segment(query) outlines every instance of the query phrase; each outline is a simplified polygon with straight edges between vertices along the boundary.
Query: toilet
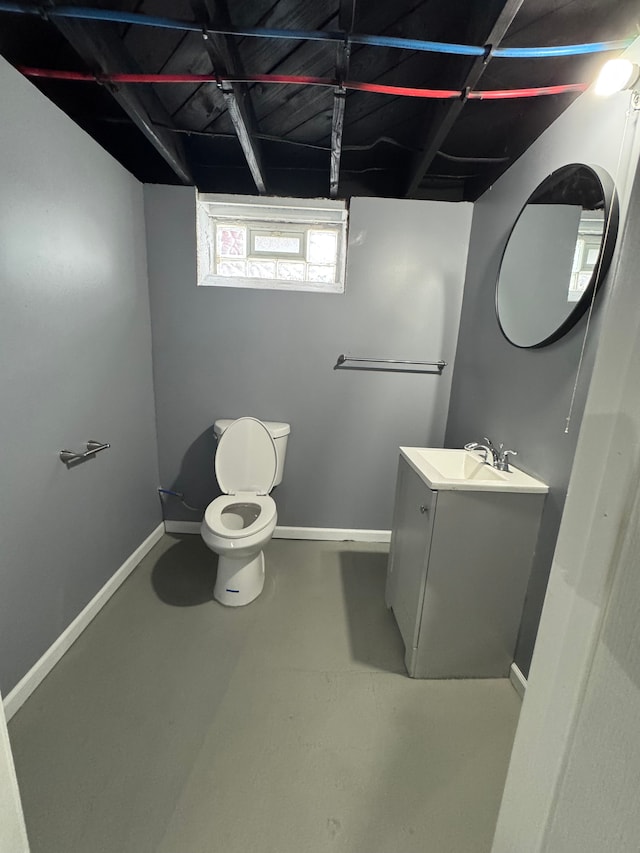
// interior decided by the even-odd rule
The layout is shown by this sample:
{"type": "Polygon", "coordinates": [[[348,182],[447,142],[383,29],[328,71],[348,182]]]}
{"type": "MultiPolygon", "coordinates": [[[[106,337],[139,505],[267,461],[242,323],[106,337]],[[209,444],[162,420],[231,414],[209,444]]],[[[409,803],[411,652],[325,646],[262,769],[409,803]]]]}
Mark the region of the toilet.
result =
{"type": "Polygon", "coordinates": [[[263,590],[265,573],[263,549],[272,536],[277,522],[276,505],[269,492],[282,481],[283,470],[290,425],[282,422],[261,421],[250,416],[235,420],[221,419],[214,422],[214,431],[219,441],[215,458],[215,471],[219,486],[224,493],[207,506],[201,527],[201,534],[206,545],[219,555],[217,577],[214,589],[214,599],[227,606],[241,606],[253,601],[263,590]]]}

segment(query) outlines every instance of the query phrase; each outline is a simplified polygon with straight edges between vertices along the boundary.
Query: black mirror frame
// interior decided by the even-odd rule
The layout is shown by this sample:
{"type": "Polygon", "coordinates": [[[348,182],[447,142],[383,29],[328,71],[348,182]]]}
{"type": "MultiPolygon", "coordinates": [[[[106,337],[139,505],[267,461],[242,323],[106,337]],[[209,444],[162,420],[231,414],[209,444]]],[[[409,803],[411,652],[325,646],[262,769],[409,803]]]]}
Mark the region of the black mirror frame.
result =
{"type": "Polygon", "coordinates": [[[571,163],[562,166],[552,172],[535,187],[521,208],[510,230],[501,256],[495,290],[495,310],[497,322],[503,336],[511,345],[521,349],[537,349],[552,344],[567,334],[581,318],[588,308],[595,294],[601,287],[608,271],[613,255],[616,243],[619,223],[619,204],[614,182],[607,171],[598,166],[581,163],[571,163]],[[581,297],[565,320],[547,337],[538,343],[527,345],[518,344],[511,340],[501,324],[498,306],[498,290],[502,265],[511,237],[524,210],[532,199],[539,191],[541,186],[562,171],[578,167],[589,169],[601,185],[604,201],[604,213],[605,229],[601,246],[592,276],[581,297]]]}

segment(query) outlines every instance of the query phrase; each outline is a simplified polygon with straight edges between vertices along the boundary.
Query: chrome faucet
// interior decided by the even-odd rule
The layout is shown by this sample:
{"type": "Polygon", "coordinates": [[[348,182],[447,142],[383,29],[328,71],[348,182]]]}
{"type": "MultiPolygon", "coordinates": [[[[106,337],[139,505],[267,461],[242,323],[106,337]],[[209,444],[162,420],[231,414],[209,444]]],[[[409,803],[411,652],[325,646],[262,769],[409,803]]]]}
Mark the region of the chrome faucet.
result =
{"type": "Polygon", "coordinates": [[[504,444],[501,443],[497,449],[489,438],[485,437],[485,440],[492,454],[493,461],[493,465],[498,471],[508,472],[510,471],[509,464],[509,456],[513,456],[517,455],[517,452],[512,450],[504,450],[504,444]]]}
{"type": "Polygon", "coordinates": [[[492,452],[491,448],[485,445],[482,445],[476,442],[470,442],[464,445],[464,449],[469,451],[473,451],[480,452],[484,454],[484,462],[487,464],[493,464],[489,460],[489,456],[492,456],[492,452]]]}
{"type": "Polygon", "coordinates": [[[489,438],[485,436],[484,440],[487,444],[479,444],[476,442],[470,442],[463,447],[467,450],[472,450],[484,453],[484,460],[486,464],[490,464],[497,470],[505,472],[510,472],[509,463],[509,457],[517,455],[517,452],[512,450],[504,450],[504,444],[500,444],[497,449],[489,438]],[[491,455],[491,461],[488,459],[491,455]]]}

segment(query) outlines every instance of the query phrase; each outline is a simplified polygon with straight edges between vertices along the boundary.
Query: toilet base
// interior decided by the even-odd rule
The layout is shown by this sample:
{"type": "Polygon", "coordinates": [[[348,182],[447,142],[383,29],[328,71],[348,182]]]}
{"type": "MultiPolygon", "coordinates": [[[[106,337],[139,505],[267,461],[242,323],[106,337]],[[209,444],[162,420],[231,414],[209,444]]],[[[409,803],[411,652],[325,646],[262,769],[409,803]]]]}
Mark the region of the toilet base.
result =
{"type": "Polygon", "coordinates": [[[213,596],[217,601],[227,606],[241,606],[249,603],[259,596],[263,589],[265,577],[265,564],[263,552],[261,550],[257,555],[250,557],[234,557],[226,555],[219,555],[217,575],[213,596]]]}

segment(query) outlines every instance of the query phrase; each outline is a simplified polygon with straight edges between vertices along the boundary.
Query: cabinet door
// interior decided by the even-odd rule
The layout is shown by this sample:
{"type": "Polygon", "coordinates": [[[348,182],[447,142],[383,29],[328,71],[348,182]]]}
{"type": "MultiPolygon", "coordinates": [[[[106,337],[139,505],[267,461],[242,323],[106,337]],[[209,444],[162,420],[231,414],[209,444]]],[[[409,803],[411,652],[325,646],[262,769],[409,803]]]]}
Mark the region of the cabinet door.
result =
{"type": "Polygon", "coordinates": [[[417,644],[426,578],[426,572],[437,496],[437,492],[430,490],[405,461],[401,458],[394,516],[392,547],[389,564],[388,593],[388,603],[392,608],[408,653],[417,644]]]}

